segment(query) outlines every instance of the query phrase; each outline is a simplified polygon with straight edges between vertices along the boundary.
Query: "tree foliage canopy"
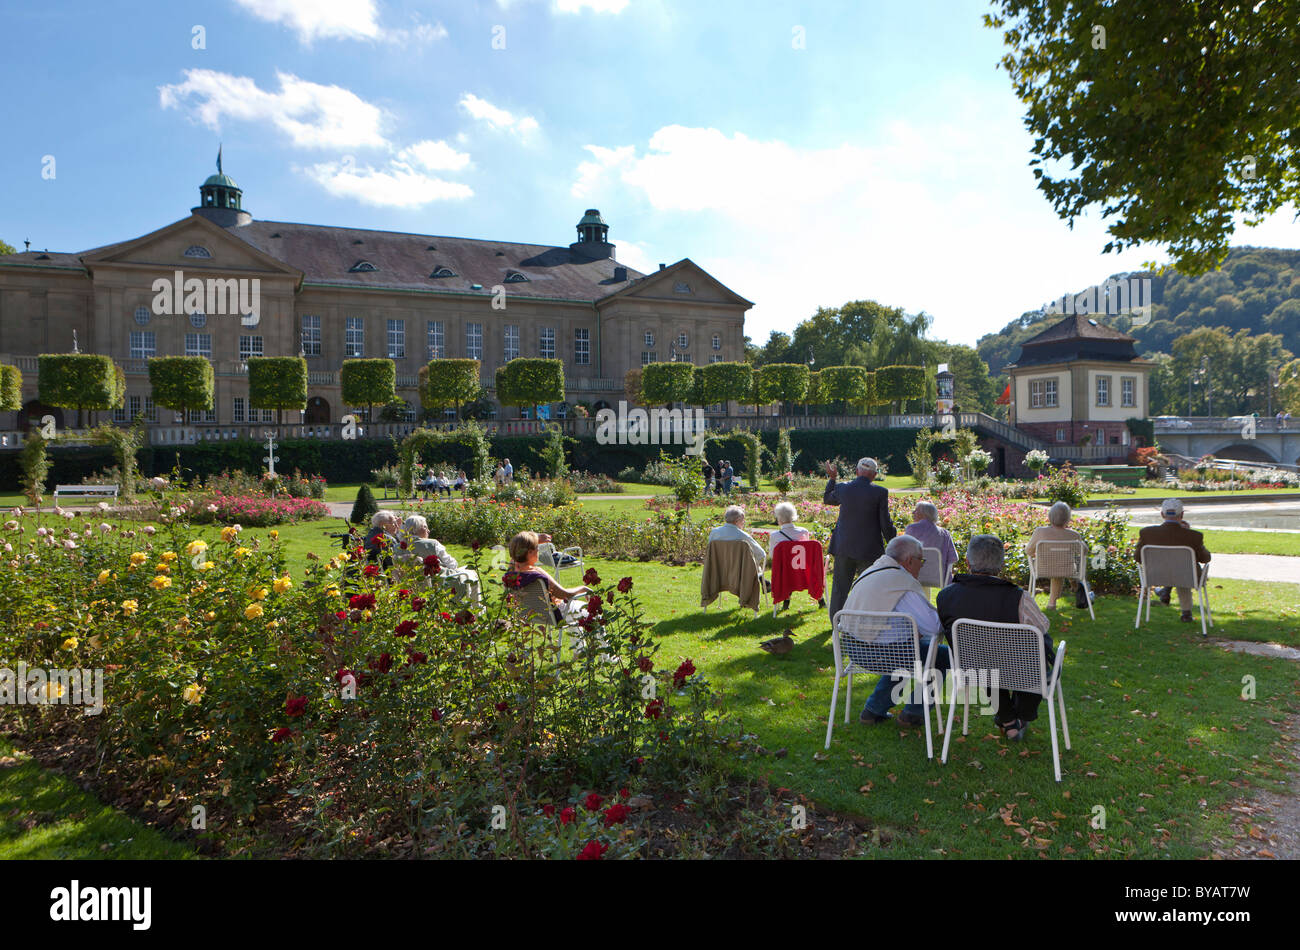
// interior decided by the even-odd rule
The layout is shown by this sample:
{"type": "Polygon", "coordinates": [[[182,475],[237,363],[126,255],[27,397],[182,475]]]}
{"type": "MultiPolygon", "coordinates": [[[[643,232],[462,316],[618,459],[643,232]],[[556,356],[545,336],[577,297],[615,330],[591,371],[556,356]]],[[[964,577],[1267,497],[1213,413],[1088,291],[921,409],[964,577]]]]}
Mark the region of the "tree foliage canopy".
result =
{"type": "Polygon", "coordinates": [[[694,384],[693,374],[694,368],[692,364],[687,362],[664,362],[648,364],[642,369],[642,387],[646,403],[655,405],[690,400],[694,384]]]}
{"type": "Polygon", "coordinates": [[[396,363],[388,358],[344,359],[340,372],[341,395],[345,405],[357,407],[366,406],[368,417],[374,405],[386,405],[396,399],[396,363]]]}
{"type": "Polygon", "coordinates": [[[733,362],[719,362],[705,365],[699,369],[701,382],[700,391],[692,401],[699,405],[723,404],[732,401],[743,402],[748,400],[755,369],[747,363],[733,362]]]}
{"type": "Polygon", "coordinates": [[[124,389],[118,377],[118,370],[110,356],[98,354],[43,354],[38,357],[38,399],[47,405],[80,410],[104,410],[118,407],[124,395],[124,389]]]}
{"type": "Polygon", "coordinates": [[[249,404],[251,408],[284,411],[302,410],[306,408],[308,383],[306,360],[301,357],[253,357],[248,360],[249,404]]]}
{"type": "Polygon", "coordinates": [[[808,366],[802,363],[774,363],[760,366],[757,372],[759,389],[763,403],[778,402],[799,403],[806,395],[810,371],[808,366]]]}
{"type": "Polygon", "coordinates": [[[480,382],[481,363],[476,359],[439,358],[430,361],[421,373],[420,397],[425,408],[432,410],[456,409],[458,417],[462,406],[476,399],[481,387],[480,382]]]}
{"type": "Polygon", "coordinates": [[[5,364],[0,366],[0,411],[16,411],[22,409],[22,375],[20,370],[15,366],[5,364]]]}
{"type": "Polygon", "coordinates": [[[495,378],[498,402],[503,405],[516,406],[537,406],[565,401],[565,380],[562,360],[555,359],[527,358],[516,358],[496,370],[495,378]]]}
{"type": "MultiPolygon", "coordinates": [[[[171,357],[156,357],[148,360],[148,369],[153,401],[158,406],[178,411],[203,410],[214,408],[214,372],[212,364],[207,358],[199,356],[175,356],[171,357]]],[[[304,378],[303,398],[305,407],[305,382],[304,378]]]]}

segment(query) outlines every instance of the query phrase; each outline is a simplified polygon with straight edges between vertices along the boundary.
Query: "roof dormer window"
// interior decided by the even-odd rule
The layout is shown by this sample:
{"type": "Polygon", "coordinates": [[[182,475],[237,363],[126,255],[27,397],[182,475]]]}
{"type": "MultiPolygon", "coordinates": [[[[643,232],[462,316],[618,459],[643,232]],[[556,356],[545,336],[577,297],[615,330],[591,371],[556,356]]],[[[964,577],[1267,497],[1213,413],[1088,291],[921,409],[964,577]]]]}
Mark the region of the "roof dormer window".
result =
{"type": "Polygon", "coordinates": [[[212,257],[211,252],[205,247],[197,245],[191,245],[183,251],[183,256],[187,258],[208,259],[212,257]]]}
{"type": "Polygon", "coordinates": [[[507,283],[512,283],[529,282],[529,278],[525,275],[516,271],[508,272],[504,282],[507,283]]]}
{"type": "Polygon", "coordinates": [[[444,266],[436,268],[429,276],[431,279],[448,278],[457,277],[456,273],[444,266]]]}
{"type": "Polygon", "coordinates": [[[359,260],[350,268],[350,272],[356,273],[367,272],[374,272],[379,269],[371,262],[364,260],[359,260]]]}

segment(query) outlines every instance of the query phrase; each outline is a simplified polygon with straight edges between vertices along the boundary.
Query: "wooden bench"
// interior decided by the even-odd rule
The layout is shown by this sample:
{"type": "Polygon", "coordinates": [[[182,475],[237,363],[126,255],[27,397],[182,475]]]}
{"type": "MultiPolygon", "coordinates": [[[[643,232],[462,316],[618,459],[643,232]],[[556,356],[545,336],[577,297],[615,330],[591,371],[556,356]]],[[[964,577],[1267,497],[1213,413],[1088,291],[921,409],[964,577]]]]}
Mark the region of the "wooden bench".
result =
{"type": "Polygon", "coordinates": [[[115,485],[57,485],[53,496],[54,502],[57,506],[61,495],[85,498],[109,498],[116,499],[119,494],[119,486],[115,485]]]}

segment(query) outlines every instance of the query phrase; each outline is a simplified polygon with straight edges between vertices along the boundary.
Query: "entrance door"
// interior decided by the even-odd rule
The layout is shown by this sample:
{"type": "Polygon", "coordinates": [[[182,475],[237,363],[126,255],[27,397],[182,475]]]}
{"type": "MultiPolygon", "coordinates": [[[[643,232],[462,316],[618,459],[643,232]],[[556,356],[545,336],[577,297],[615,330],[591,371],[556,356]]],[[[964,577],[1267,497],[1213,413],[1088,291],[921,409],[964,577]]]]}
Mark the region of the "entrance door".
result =
{"type": "Polygon", "coordinates": [[[330,404],[323,397],[315,396],[309,399],[305,413],[304,422],[309,425],[326,425],[331,423],[330,410],[330,404]]]}

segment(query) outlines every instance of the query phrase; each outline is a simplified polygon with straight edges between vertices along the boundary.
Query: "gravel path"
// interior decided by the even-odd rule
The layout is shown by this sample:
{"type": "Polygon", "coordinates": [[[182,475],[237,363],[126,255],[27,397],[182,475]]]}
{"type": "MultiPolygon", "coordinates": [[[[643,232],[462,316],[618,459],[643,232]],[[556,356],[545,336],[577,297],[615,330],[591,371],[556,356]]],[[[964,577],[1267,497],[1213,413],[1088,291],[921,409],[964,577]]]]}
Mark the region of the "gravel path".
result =
{"type": "Polygon", "coordinates": [[[1271,555],[1225,554],[1214,554],[1210,568],[1210,580],[1217,578],[1225,578],[1277,582],[1300,583],[1300,557],[1271,555]]]}

